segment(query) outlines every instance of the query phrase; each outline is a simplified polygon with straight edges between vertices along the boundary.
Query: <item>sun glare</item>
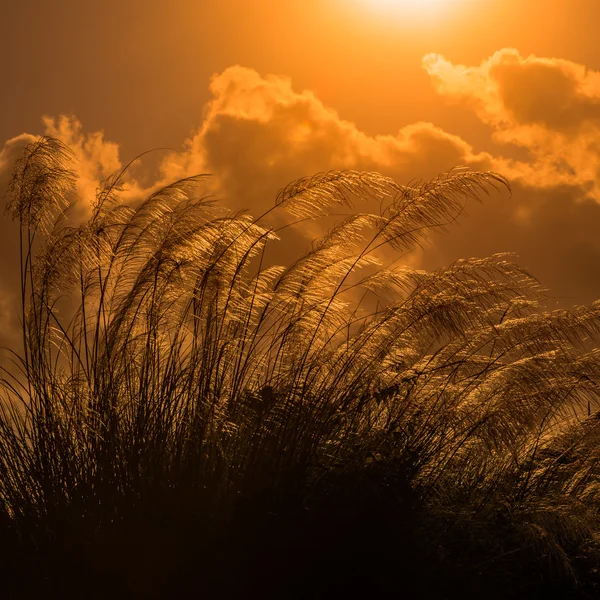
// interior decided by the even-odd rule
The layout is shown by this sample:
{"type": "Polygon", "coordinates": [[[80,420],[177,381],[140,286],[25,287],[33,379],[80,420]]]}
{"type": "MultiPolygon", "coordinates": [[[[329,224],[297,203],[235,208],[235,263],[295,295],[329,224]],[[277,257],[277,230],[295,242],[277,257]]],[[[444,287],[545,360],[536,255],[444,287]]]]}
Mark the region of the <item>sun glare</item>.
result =
{"type": "Polygon", "coordinates": [[[410,6],[416,8],[425,8],[437,5],[447,4],[449,0],[370,0],[373,4],[392,7],[397,6],[410,6]]]}
{"type": "Polygon", "coordinates": [[[361,0],[363,3],[374,11],[381,13],[411,16],[418,18],[439,16],[453,4],[456,4],[456,0],[426,0],[361,0]]]}

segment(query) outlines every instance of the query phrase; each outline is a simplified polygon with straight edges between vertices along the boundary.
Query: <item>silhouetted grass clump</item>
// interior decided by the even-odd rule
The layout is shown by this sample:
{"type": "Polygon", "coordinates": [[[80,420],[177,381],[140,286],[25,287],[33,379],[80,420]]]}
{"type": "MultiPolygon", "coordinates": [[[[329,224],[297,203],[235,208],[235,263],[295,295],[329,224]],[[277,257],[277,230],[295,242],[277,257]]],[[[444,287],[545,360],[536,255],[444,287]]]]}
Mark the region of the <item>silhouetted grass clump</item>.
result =
{"type": "Polygon", "coordinates": [[[268,225],[270,212],[258,218],[225,211],[199,193],[204,176],[177,181],[132,208],[119,201],[124,174],[111,178],[98,193],[88,221],[74,227],[67,216],[74,182],[68,150],[55,139],[41,138],[17,163],[7,196],[7,210],[20,225],[23,352],[14,354],[16,369],[4,371],[0,432],[0,558],[8,597],[118,598],[267,597],[288,598],[401,597],[416,588],[422,597],[593,597],[597,591],[600,422],[591,412],[598,399],[600,303],[567,311],[541,312],[542,291],[534,278],[504,255],[459,261],[432,274],[398,265],[397,256],[458,217],[466,201],[508,184],[498,174],[455,170],[424,185],[406,187],[376,173],[330,172],[294,182],[279,193],[273,208],[302,220],[345,210],[350,214],[288,266],[267,263],[267,251],[290,229],[268,225]],[[354,212],[356,202],[371,202],[371,212],[354,212]]]}

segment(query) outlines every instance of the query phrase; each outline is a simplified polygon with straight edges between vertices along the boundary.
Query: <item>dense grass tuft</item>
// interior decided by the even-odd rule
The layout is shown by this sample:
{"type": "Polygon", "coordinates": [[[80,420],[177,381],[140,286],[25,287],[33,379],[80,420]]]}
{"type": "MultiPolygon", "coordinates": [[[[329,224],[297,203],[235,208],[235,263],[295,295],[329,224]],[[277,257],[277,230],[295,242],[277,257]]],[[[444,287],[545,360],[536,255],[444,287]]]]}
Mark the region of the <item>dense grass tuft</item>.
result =
{"type": "Polygon", "coordinates": [[[567,311],[541,312],[539,282],[504,255],[459,261],[432,274],[398,265],[397,256],[456,219],[466,203],[508,183],[498,174],[456,170],[426,184],[406,188],[376,173],[332,172],[294,182],[278,193],[273,210],[259,218],[228,212],[200,194],[205,176],[178,181],[133,207],[119,201],[123,174],[110,179],[98,193],[88,221],[74,227],[67,216],[74,180],[67,149],[57,140],[42,137],[17,163],[7,195],[7,210],[20,227],[23,350],[15,353],[14,370],[4,370],[0,419],[0,562],[9,597],[137,598],[246,597],[315,598],[401,596],[415,585],[423,597],[525,598],[558,593],[560,597],[593,597],[597,586],[600,422],[595,416],[599,376],[600,303],[567,311]],[[343,210],[349,215],[289,265],[270,265],[268,252],[290,229],[268,225],[272,211],[286,211],[301,220],[343,210]],[[371,202],[371,212],[355,213],[356,202],[371,202]]]}

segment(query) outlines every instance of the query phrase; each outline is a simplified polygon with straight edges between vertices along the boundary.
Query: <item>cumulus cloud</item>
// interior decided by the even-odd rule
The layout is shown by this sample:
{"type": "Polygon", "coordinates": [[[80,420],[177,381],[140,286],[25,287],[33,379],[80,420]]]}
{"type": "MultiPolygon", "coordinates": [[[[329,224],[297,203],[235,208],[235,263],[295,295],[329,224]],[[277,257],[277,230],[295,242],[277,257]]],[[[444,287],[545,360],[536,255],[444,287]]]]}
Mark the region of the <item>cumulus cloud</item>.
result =
{"type": "MultiPolygon", "coordinates": [[[[124,166],[121,160],[119,145],[115,142],[105,139],[103,131],[86,132],[81,122],[74,116],[62,115],[56,118],[47,116],[42,117],[44,129],[44,134],[59,139],[69,147],[74,155],[73,169],[77,175],[77,191],[78,201],[76,205],[80,218],[85,218],[89,213],[90,206],[95,199],[97,190],[108,177],[121,171],[124,166]]],[[[124,200],[130,202],[138,201],[157,187],[162,182],[155,182],[148,186],[143,185],[134,177],[134,172],[131,168],[125,172],[125,185],[121,195],[124,200]]]]}
{"type": "Polygon", "coordinates": [[[598,184],[598,163],[600,159],[600,146],[597,141],[600,133],[600,73],[573,62],[556,58],[545,58],[532,55],[523,58],[516,49],[502,49],[476,66],[457,65],[438,54],[427,55],[422,62],[432,78],[437,92],[449,100],[465,104],[473,108],[481,120],[492,127],[496,141],[526,147],[531,153],[532,161],[523,163],[504,159],[496,162],[514,177],[524,181],[532,181],[539,186],[572,185],[583,186],[587,192],[600,200],[600,188],[598,184]]]}
{"type": "Polygon", "coordinates": [[[476,154],[467,142],[429,123],[415,123],[402,129],[395,135],[368,136],[353,123],[342,119],[334,110],[326,106],[310,91],[294,91],[290,79],[273,75],[262,77],[255,71],[235,65],[212,78],[210,88],[213,98],[206,108],[201,126],[187,142],[184,152],[171,154],[163,163],[163,174],[166,180],[204,171],[214,173],[226,194],[254,211],[270,206],[278,189],[296,178],[331,169],[374,169],[394,177],[401,182],[416,179],[428,179],[457,165],[482,165],[491,163],[487,154],[476,154]]]}
{"type": "MultiPolygon", "coordinates": [[[[59,139],[65,143],[73,152],[77,160],[76,168],[82,189],[87,191],[90,184],[97,184],[122,167],[119,155],[119,148],[118,144],[104,139],[104,135],[102,131],[86,133],[80,121],[74,116],[61,115],[57,118],[46,116],[42,118],[45,134],[59,139]]],[[[95,191],[95,187],[91,191],[95,191]]]]}
{"type": "MultiPolygon", "coordinates": [[[[210,85],[212,99],[205,108],[201,125],[186,143],[183,151],[170,154],[162,164],[163,182],[202,172],[212,173],[219,185],[217,193],[227,205],[236,208],[246,208],[257,217],[273,207],[277,190],[298,178],[333,169],[375,170],[389,176],[401,183],[430,179],[458,165],[490,169],[492,157],[485,153],[476,153],[466,141],[430,123],[418,122],[403,128],[395,134],[370,136],[363,132],[352,122],[342,119],[336,111],[324,105],[313,92],[295,90],[289,78],[272,75],[262,76],[254,70],[235,65],[212,77],[210,85]]],[[[309,241],[332,225],[332,221],[304,223],[301,231],[287,232],[288,246],[278,249],[277,261],[289,260],[308,245],[309,241]]],[[[278,225],[286,218],[283,214],[270,215],[271,223],[278,225]]],[[[416,253],[406,260],[418,261],[416,253]]]]}
{"type": "Polygon", "coordinates": [[[600,243],[596,232],[600,231],[597,179],[599,146],[591,134],[598,125],[596,110],[600,93],[598,74],[564,60],[521,57],[516,50],[502,50],[477,67],[455,67],[438,56],[435,69],[431,58],[426,61],[440,93],[468,103],[504,142],[516,143],[530,149],[530,160],[515,160],[508,145],[503,156],[475,152],[468,142],[429,123],[414,123],[393,135],[369,136],[325,105],[311,92],[294,90],[290,79],[273,76],[262,77],[250,69],[235,66],[214,77],[211,83],[212,100],[206,108],[200,128],[187,143],[185,152],[170,156],[164,172],[179,176],[202,170],[214,172],[226,196],[255,212],[271,207],[276,190],[297,177],[334,168],[373,169],[393,177],[401,183],[430,178],[460,163],[478,169],[493,169],[507,175],[513,183],[513,198],[497,197],[469,209],[469,216],[449,235],[435,238],[435,246],[416,256],[423,266],[437,266],[463,256],[484,256],[493,252],[513,251],[565,305],[600,298],[600,243]]]}

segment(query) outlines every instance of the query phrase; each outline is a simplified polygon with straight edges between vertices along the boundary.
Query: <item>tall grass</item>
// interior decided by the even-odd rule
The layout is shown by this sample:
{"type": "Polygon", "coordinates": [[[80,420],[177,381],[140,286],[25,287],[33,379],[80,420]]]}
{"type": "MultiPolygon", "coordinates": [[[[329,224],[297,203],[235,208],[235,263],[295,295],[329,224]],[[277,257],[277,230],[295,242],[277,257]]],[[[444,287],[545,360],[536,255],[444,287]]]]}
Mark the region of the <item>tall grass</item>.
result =
{"type": "Polygon", "coordinates": [[[23,348],[4,372],[0,425],[0,481],[1,559],[9,594],[16,598],[43,592],[68,597],[338,597],[359,592],[372,597],[401,596],[408,586],[419,585],[423,597],[529,597],[543,589],[581,595],[594,594],[597,568],[599,422],[595,417],[599,375],[600,302],[568,311],[541,312],[538,305],[543,293],[537,281],[505,255],[463,260],[430,274],[383,260],[420,244],[431,229],[450,225],[468,202],[509,184],[498,174],[456,170],[425,184],[407,188],[377,173],[332,172],[296,181],[279,192],[272,211],[287,211],[299,221],[345,210],[349,215],[288,266],[269,265],[268,253],[290,229],[269,225],[270,212],[258,218],[226,211],[202,194],[204,175],[178,181],[132,207],[120,201],[124,172],[108,180],[98,193],[87,222],[73,227],[68,210],[75,182],[68,149],[55,139],[41,138],[17,162],[7,195],[7,210],[20,227],[23,348]],[[371,202],[372,212],[353,213],[356,202],[371,202]]]}

